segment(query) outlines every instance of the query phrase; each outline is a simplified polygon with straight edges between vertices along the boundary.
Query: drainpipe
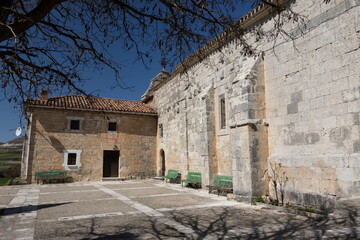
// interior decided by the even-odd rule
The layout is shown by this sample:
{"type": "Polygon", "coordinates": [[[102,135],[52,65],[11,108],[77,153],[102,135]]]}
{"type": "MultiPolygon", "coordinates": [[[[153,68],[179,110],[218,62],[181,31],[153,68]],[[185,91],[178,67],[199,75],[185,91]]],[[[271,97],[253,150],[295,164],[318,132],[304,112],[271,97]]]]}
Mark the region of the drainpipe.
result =
{"type": "Polygon", "coordinates": [[[27,182],[28,176],[28,170],[29,158],[30,142],[31,136],[32,122],[32,118],[33,114],[34,113],[30,112],[30,116],[26,127],[27,129],[29,125],[29,130],[27,142],[26,158],[25,165],[26,166],[25,173],[25,178],[27,182]]]}

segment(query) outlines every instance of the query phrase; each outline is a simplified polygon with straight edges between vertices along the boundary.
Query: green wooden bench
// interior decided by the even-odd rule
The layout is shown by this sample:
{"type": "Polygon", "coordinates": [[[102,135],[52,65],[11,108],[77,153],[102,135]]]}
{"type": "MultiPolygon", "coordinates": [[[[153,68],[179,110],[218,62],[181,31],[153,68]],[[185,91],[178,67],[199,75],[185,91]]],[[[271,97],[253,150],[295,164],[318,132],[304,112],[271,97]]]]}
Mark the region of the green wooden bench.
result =
{"type": "Polygon", "coordinates": [[[178,178],[178,170],[169,169],[168,172],[169,173],[165,176],[162,177],[166,180],[164,181],[167,182],[168,178],[170,182],[172,179],[175,180],[178,178]]]}
{"type": "Polygon", "coordinates": [[[186,179],[181,181],[182,183],[182,185],[183,187],[183,183],[191,184],[195,186],[196,187],[201,186],[201,173],[197,172],[188,172],[187,177],[186,179]]]}
{"type": "Polygon", "coordinates": [[[209,194],[210,194],[212,190],[216,190],[219,196],[221,192],[223,192],[227,193],[232,191],[233,189],[233,178],[232,176],[216,175],[215,178],[214,185],[207,185],[207,186],[209,189],[209,194]]]}
{"type": "Polygon", "coordinates": [[[35,172],[35,180],[37,181],[37,185],[41,179],[44,184],[44,181],[61,180],[63,180],[64,183],[67,176],[67,171],[65,170],[59,170],[55,171],[39,171],[35,172]]]}

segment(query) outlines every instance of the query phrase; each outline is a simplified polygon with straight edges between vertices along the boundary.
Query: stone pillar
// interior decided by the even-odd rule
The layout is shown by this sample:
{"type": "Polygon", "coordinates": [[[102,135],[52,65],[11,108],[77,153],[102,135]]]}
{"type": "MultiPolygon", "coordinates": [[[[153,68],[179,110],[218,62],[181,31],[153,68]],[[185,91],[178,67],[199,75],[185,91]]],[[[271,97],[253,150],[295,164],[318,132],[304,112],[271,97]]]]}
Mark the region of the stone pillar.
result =
{"type": "Polygon", "coordinates": [[[267,188],[267,182],[266,173],[267,169],[268,147],[267,125],[265,119],[265,89],[263,73],[263,63],[261,57],[256,60],[249,60],[247,64],[237,78],[232,82],[233,88],[230,101],[231,105],[231,117],[230,131],[231,153],[233,164],[233,176],[234,192],[237,196],[236,199],[240,201],[250,202],[255,197],[264,194],[267,188]]]}
{"type": "Polygon", "coordinates": [[[237,127],[235,126],[231,128],[230,134],[233,164],[232,163],[233,175],[233,190],[234,194],[238,195],[236,200],[247,202],[251,202],[252,192],[252,185],[251,166],[250,141],[249,143],[250,136],[249,125],[243,125],[245,126],[237,127]]]}
{"type": "Polygon", "coordinates": [[[214,169],[211,169],[215,166],[212,161],[214,161],[215,141],[215,124],[214,117],[215,119],[214,110],[214,89],[212,86],[206,90],[201,97],[201,107],[202,111],[201,112],[203,121],[201,133],[200,132],[201,138],[200,148],[201,158],[201,164],[202,184],[202,188],[206,188],[206,185],[209,185],[211,180],[212,180],[214,169]]]}
{"type": "Polygon", "coordinates": [[[230,133],[233,164],[233,172],[234,194],[238,195],[237,200],[246,202],[250,202],[252,198],[264,194],[267,188],[267,180],[266,175],[268,151],[267,128],[261,121],[253,122],[255,121],[249,121],[232,127],[230,133]]]}

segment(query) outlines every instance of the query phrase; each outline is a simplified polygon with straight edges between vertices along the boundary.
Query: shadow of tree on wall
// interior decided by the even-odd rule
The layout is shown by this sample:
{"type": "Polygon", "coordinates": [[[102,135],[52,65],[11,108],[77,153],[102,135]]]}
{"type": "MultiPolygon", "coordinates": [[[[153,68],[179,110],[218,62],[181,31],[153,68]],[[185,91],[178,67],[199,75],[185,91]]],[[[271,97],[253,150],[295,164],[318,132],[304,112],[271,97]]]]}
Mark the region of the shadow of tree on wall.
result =
{"type": "Polygon", "coordinates": [[[55,149],[60,153],[63,153],[63,151],[65,148],[61,142],[55,137],[53,136],[49,136],[50,142],[49,142],[54,148],[55,149]]]}
{"type": "Polygon", "coordinates": [[[57,152],[62,153],[65,148],[61,142],[60,140],[55,137],[50,135],[48,136],[47,136],[42,132],[38,130],[36,130],[36,134],[38,134],[40,136],[52,146],[57,152]]]}
{"type": "MultiPolygon", "coordinates": [[[[222,208],[204,209],[195,209],[170,212],[165,213],[167,219],[171,219],[184,226],[193,230],[193,234],[187,235],[154,217],[150,217],[143,214],[137,214],[103,218],[95,218],[84,220],[61,222],[64,226],[58,229],[50,236],[56,236],[62,238],[87,239],[206,239],[222,239],[226,238],[235,239],[321,239],[325,236],[332,239],[359,239],[357,217],[358,219],[358,210],[351,207],[346,207],[342,208],[341,217],[334,218],[334,214],[330,214],[324,217],[320,222],[296,215],[277,212],[270,210],[250,210],[238,208],[222,208]],[[70,229],[65,232],[64,229],[70,229]]],[[[37,237],[44,238],[48,237],[51,235],[37,237]]]]}

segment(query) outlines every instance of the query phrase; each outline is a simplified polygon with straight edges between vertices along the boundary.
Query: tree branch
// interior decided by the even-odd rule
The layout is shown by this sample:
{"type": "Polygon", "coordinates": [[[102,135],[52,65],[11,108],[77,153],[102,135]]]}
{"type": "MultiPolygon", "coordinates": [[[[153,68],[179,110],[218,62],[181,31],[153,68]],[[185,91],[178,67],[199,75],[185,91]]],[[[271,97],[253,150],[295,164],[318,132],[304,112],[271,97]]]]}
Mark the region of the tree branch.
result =
{"type": "Polygon", "coordinates": [[[6,24],[6,27],[2,26],[1,28],[0,26],[0,42],[2,42],[11,38],[14,37],[13,32],[17,35],[24,32],[33,26],[38,22],[44,18],[55,6],[62,2],[67,1],[65,0],[41,0],[37,6],[37,7],[28,13],[24,14],[21,18],[12,23],[6,24]],[[12,31],[10,30],[8,29],[12,29],[12,31]]]}

